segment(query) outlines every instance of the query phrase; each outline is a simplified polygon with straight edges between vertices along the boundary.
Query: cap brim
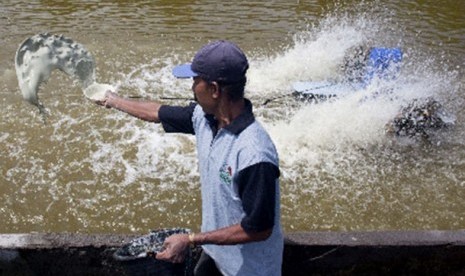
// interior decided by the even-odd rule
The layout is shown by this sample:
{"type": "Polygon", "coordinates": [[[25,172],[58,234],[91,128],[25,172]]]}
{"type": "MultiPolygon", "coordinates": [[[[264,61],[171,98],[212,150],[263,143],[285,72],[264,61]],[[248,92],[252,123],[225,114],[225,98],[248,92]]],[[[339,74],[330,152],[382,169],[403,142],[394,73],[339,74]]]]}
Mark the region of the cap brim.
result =
{"type": "Polygon", "coordinates": [[[191,64],[182,64],[184,65],[179,65],[173,68],[172,72],[175,77],[180,78],[189,78],[198,76],[198,74],[191,70],[191,64]]]}

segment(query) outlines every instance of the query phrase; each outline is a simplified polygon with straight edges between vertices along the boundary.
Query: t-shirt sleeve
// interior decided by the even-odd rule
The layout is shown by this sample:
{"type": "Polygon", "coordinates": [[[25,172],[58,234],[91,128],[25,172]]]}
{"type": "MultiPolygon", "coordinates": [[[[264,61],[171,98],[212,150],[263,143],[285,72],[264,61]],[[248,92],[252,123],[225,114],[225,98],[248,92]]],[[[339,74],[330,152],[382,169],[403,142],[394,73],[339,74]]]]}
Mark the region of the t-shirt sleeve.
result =
{"type": "Polygon", "coordinates": [[[182,133],[195,134],[193,124],[192,118],[196,103],[191,103],[190,105],[182,107],[183,106],[175,106],[163,105],[160,107],[158,116],[163,127],[166,132],[171,133],[175,132],[182,133]]]}
{"type": "Polygon", "coordinates": [[[241,170],[238,177],[238,192],[243,204],[243,208],[246,215],[241,221],[241,225],[246,232],[260,232],[271,228],[274,226],[275,216],[276,198],[277,194],[276,187],[276,182],[280,175],[278,166],[268,162],[261,162],[241,170]]]}

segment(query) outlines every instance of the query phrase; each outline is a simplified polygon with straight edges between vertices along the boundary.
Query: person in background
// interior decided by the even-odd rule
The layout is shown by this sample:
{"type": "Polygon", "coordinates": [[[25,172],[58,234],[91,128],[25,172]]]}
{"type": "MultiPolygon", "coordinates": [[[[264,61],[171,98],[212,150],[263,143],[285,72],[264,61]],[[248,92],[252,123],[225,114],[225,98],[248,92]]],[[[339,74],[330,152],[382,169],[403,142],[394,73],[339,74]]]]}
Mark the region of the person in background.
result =
{"type": "Polygon", "coordinates": [[[280,220],[279,163],[277,152],[271,138],[254,116],[251,102],[244,97],[246,74],[249,64],[244,52],[234,43],[220,40],[205,45],[196,54],[191,64],[179,65],[172,70],[176,78],[193,78],[192,90],[194,94],[195,102],[187,106],[170,106],[151,101],[140,101],[121,97],[111,92],[107,92],[104,100],[97,103],[110,108],[114,108],[149,122],[161,123],[166,132],[175,132],[195,135],[200,174],[202,203],[202,225],[199,233],[173,235],[165,240],[165,250],[157,254],[155,258],[176,263],[184,260],[186,251],[190,245],[201,245],[203,249],[201,257],[194,270],[195,275],[281,275],[283,247],[283,237],[280,220]]]}

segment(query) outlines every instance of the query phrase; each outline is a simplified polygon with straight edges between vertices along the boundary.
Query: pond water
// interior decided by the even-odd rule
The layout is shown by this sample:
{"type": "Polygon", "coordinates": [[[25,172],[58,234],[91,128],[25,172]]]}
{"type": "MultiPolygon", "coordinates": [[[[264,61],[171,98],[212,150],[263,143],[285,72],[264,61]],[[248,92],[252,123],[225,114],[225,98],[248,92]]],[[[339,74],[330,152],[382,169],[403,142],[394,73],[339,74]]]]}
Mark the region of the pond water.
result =
{"type": "MultiPolygon", "coordinates": [[[[164,133],[161,126],[140,121],[122,113],[97,106],[84,97],[80,85],[61,72],[55,70],[49,80],[40,87],[39,98],[50,113],[45,125],[36,107],[22,100],[14,67],[14,56],[19,45],[30,36],[44,32],[65,35],[84,45],[95,57],[97,82],[114,85],[122,95],[158,100],[164,97],[191,97],[191,80],[175,80],[170,71],[177,64],[189,62],[199,47],[212,40],[225,39],[236,42],[248,55],[250,63],[246,95],[254,102],[256,116],[271,134],[280,154],[283,229],[287,231],[445,229],[465,229],[465,127],[464,120],[465,2],[461,1],[358,1],[269,1],[265,3],[245,1],[224,2],[220,1],[15,1],[5,0],[0,9],[1,46],[0,53],[0,203],[0,233],[25,232],[146,233],[149,229],[180,226],[198,230],[200,223],[200,195],[194,137],[164,133]],[[378,82],[341,100],[311,105],[298,103],[288,96],[294,81],[320,81],[340,76],[340,66],[347,51],[359,45],[401,47],[404,53],[401,74],[396,82],[378,82]],[[385,134],[385,125],[410,99],[432,96],[457,118],[454,127],[431,134],[429,141],[393,137],[385,134]],[[394,92],[396,97],[370,97],[386,88],[394,92]],[[263,105],[266,99],[275,99],[268,104],[263,105]]],[[[182,100],[163,100],[169,104],[188,104],[182,100]]]]}

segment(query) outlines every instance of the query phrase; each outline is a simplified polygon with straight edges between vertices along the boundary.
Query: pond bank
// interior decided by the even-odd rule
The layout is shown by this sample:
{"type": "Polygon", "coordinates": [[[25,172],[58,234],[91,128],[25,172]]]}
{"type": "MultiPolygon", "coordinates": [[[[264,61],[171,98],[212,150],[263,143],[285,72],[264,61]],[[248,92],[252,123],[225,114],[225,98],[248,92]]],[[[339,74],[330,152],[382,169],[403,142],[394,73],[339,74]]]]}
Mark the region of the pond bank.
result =
{"type": "MultiPolygon", "coordinates": [[[[367,275],[426,275],[436,274],[449,275],[465,275],[465,231],[385,231],[363,232],[313,232],[287,233],[285,240],[285,249],[283,258],[283,275],[358,275],[362,274],[367,275]]],[[[55,233],[32,233],[28,234],[0,234],[0,275],[122,275],[125,271],[120,262],[114,260],[111,255],[118,247],[136,237],[135,235],[55,233]]]]}

